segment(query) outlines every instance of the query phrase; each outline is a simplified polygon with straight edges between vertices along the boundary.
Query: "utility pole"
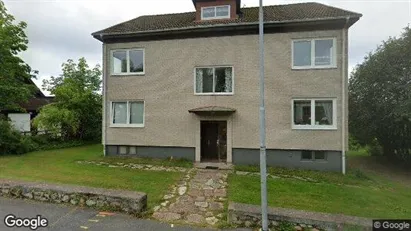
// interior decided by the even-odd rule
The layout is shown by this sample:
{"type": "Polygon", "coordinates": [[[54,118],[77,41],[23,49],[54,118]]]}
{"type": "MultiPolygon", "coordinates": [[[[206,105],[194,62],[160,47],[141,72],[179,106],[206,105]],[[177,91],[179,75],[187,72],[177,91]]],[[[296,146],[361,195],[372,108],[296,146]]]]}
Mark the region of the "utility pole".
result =
{"type": "Polygon", "coordinates": [[[259,39],[260,61],[260,111],[259,109],[260,115],[260,165],[261,187],[261,196],[262,218],[262,231],[268,231],[267,203],[267,186],[266,161],[266,141],[265,118],[264,81],[264,25],[263,4],[263,0],[259,0],[259,39]]]}

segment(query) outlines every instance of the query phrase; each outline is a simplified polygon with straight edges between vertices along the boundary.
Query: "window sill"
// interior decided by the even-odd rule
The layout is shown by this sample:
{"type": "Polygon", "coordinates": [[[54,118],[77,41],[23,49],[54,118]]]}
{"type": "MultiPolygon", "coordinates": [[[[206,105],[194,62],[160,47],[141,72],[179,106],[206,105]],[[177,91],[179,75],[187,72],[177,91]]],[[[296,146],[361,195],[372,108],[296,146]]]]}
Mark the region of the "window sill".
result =
{"type": "Polygon", "coordinates": [[[292,125],[292,130],[337,130],[337,127],[331,126],[298,126],[294,125],[293,127],[292,125]]]}
{"type": "Polygon", "coordinates": [[[114,74],[113,72],[110,76],[111,77],[121,77],[136,76],[144,76],[145,74],[145,72],[140,72],[142,73],[118,73],[114,74]]]}
{"type": "Polygon", "coordinates": [[[292,70],[313,70],[330,69],[337,69],[337,66],[294,66],[293,65],[292,70]]]}
{"type": "Polygon", "coordinates": [[[110,128],[144,128],[144,124],[110,124],[110,128]]]}
{"type": "Polygon", "coordinates": [[[199,96],[231,96],[235,94],[233,93],[194,93],[194,95],[199,96]]]}

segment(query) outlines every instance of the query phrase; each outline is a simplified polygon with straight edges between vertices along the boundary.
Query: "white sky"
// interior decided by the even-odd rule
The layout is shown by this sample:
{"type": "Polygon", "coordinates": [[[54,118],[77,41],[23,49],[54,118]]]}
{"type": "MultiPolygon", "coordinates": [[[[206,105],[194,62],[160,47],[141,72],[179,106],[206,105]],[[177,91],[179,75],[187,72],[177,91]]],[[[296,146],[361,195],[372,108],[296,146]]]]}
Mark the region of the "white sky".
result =
{"type": "MultiPolygon", "coordinates": [[[[6,7],[15,17],[17,21],[24,21],[28,23],[27,33],[29,40],[29,49],[20,56],[35,70],[39,71],[38,79],[34,82],[41,87],[42,80],[51,76],[58,76],[61,72],[61,64],[69,59],[77,60],[81,57],[85,57],[90,65],[101,64],[102,56],[101,42],[92,38],[91,33],[139,16],[145,15],[194,11],[192,0],[4,0],[6,7]]],[[[351,0],[318,0],[317,2],[364,14],[362,18],[349,29],[349,63],[350,71],[356,64],[361,62],[366,54],[376,48],[378,44],[392,36],[398,36],[401,32],[411,21],[411,0],[361,0],[357,1],[351,0]]],[[[264,0],[264,5],[288,4],[307,1],[291,0],[264,0]]],[[[242,5],[247,7],[258,6],[258,0],[242,0],[242,5]]]]}

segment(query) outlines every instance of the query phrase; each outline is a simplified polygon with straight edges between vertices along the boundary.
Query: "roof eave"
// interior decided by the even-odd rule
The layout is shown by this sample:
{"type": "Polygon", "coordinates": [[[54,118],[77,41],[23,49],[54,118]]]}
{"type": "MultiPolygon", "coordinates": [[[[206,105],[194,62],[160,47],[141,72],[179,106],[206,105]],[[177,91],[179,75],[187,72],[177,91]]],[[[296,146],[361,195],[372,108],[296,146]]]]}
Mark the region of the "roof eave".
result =
{"type": "MultiPolygon", "coordinates": [[[[201,26],[197,26],[181,28],[164,29],[144,31],[132,32],[105,33],[99,31],[92,33],[92,36],[99,41],[104,42],[104,38],[111,38],[136,37],[150,35],[155,35],[175,33],[184,33],[198,31],[204,31],[216,29],[223,29],[232,28],[239,29],[249,27],[258,26],[258,22],[254,22],[250,23],[241,23],[225,24],[221,24],[201,26]]],[[[269,21],[264,23],[266,27],[282,27],[297,25],[301,26],[307,24],[307,25],[312,24],[318,22],[331,22],[341,20],[345,20],[349,19],[348,28],[350,27],[362,17],[362,14],[353,14],[355,15],[350,15],[338,17],[320,18],[308,19],[300,20],[278,21],[269,21]]]]}

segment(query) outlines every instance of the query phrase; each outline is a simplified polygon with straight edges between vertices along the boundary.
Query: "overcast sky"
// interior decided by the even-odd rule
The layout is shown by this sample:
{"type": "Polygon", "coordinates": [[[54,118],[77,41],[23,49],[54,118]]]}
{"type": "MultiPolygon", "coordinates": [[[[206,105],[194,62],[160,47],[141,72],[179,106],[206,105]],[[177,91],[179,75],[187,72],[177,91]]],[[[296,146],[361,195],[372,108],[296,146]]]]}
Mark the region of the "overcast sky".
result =
{"type": "MultiPolygon", "coordinates": [[[[61,72],[61,64],[68,59],[77,60],[81,57],[85,57],[90,65],[101,64],[102,56],[101,42],[92,38],[91,33],[124,21],[143,15],[170,13],[193,11],[194,7],[191,0],[4,0],[7,9],[19,21],[25,21],[28,25],[26,32],[29,39],[29,49],[20,56],[35,70],[39,71],[38,78],[35,82],[40,86],[43,79],[53,75],[57,77],[61,72]]],[[[364,14],[362,18],[349,29],[349,62],[350,70],[358,63],[362,61],[364,56],[375,48],[382,40],[386,40],[390,36],[398,36],[401,32],[411,21],[411,0],[321,0],[317,2],[364,14]]],[[[264,0],[264,5],[288,4],[307,1],[291,0],[264,0]]],[[[247,7],[258,6],[258,0],[242,0],[242,5],[247,7]]]]}

